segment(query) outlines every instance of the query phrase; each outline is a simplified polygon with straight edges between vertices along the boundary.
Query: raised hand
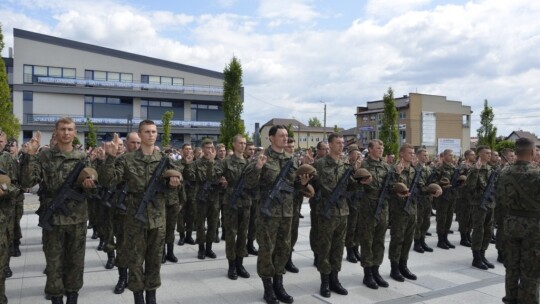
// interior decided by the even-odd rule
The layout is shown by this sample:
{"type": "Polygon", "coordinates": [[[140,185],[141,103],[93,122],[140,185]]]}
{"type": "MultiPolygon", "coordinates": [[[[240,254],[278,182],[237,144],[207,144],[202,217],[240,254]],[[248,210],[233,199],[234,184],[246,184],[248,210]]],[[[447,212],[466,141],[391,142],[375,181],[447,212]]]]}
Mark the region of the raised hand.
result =
{"type": "Polygon", "coordinates": [[[33,155],[37,154],[38,150],[40,146],[41,140],[41,132],[39,131],[37,131],[29,142],[25,143],[27,144],[27,152],[29,155],[33,155]]]}
{"type": "Polygon", "coordinates": [[[260,169],[264,166],[267,161],[267,156],[261,153],[261,155],[260,153],[257,159],[257,163],[256,166],[259,170],[260,169]]]}

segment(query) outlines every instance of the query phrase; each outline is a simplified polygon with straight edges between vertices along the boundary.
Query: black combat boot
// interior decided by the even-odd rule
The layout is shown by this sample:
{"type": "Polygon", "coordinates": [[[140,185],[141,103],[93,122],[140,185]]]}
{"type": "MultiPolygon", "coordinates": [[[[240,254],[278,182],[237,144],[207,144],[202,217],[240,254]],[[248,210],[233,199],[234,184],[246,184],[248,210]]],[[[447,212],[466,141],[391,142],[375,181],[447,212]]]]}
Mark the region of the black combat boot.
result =
{"type": "Polygon", "coordinates": [[[472,242],[471,231],[467,232],[466,234],[468,242],[472,244],[472,242]]]}
{"type": "Polygon", "coordinates": [[[467,234],[463,232],[460,233],[461,236],[460,245],[467,247],[471,247],[471,243],[468,241],[467,234]]]}
{"type": "Polygon", "coordinates": [[[299,270],[294,264],[292,261],[292,251],[289,256],[289,258],[285,266],[285,269],[289,272],[294,273],[298,273],[299,271],[299,270]]]}
{"type": "Polygon", "coordinates": [[[243,264],[243,257],[238,257],[237,255],[236,262],[236,271],[238,275],[239,276],[243,278],[249,278],[250,276],[250,275],[244,267],[243,264]]]}
{"type": "Polygon", "coordinates": [[[429,247],[425,242],[425,237],[422,237],[420,240],[422,248],[423,248],[425,252],[433,252],[433,248],[429,247]]]}
{"type": "Polygon", "coordinates": [[[472,266],[483,270],[487,270],[488,268],[488,267],[482,260],[481,254],[480,251],[472,251],[473,253],[473,259],[472,266]]]}
{"type": "Polygon", "coordinates": [[[114,292],[116,294],[122,294],[127,286],[127,282],[128,276],[127,268],[123,267],[119,267],[118,269],[119,277],[118,281],[115,287],[114,292]]]}
{"type": "Polygon", "coordinates": [[[219,232],[219,228],[216,228],[215,236],[214,241],[214,243],[219,243],[220,241],[219,232]]]}
{"type": "Polygon", "coordinates": [[[410,280],[416,280],[417,278],[417,276],[410,271],[407,266],[407,261],[401,260],[399,264],[399,270],[402,276],[410,280]]]}
{"type": "Polygon", "coordinates": [[[166,255],[165,244],[162,251],[162,258],[161,262],[162,264],[166,263],[166,255]]]}
{"type": "Polygon", "coordinates": [[[400,274],[399,266],[398,262],[394,261],[391,261],[391,270],[390,277],[399,282],[404,282],[405,280],[401,273],[400,274]]]}
{"type": "Polygon", "coordinates": [[[67,292],[66,295],[67,301],[66,299],[66,304],[77,304],[78,298],[78,293],[76,292],[67,292]]]}
{"type": "Polygon", "coordinates": [[[353,247],[346,247],[346,253],[347,251],[346,260],[352,263],[357,263],[358,261],[353,251],[353,247]]]}
{"type": "Polygon", "coordinates": [[[348,293],[347,289],[344,288],[341,284],[338,277],[338,272],[336,271],[332,271],[330,274],[330,290],[338,294],[343,295],[347,295],[348,293]]]}
{"type": "Polygon", "coordinates": [[[359,250],[359,246],[353,246],[355,247],[351,247],[353,248],[353,252],[358,262],[359,261],[360,263],[361,257],[359,250]]]}
{"type": "Polygon", "coordinates": [[[64,304],[63,300],[63,296],[59,296],[57,297],[51,297],[51,303],[54,304],[64,304]]]}
{"type": "Polygon", "coordinates": [[[444,239],[447,245],[450,249],[455,249],[455,245],[454,245],[451,243],[450,242],[448,239],[448,234],[444,234],[444,239]]]}
{"type": "Polygon", "coordinates": [[[331,296],[329,283],[330,284],[329,274],[325,274],[321,273],[320,276],[321,277],[320,294],[323,297],[328,298],[331,296]]]}
{"type": "Polygon", "coordinates": [[[91,239],[98,239],[99,236],[96,228],[95,225],[91,228],[93,229],[93,233],[91,237],[91,239]]]}
{"type": "Polygon", "coordinates": [[[497,261],[497,262],[502,263],[504,263],[504,255],[502,251],[500,250],[498,250],[497,261]]]}
{"type": "Polygon", "coordinates": [[[228,262],[228,271],[227,275],[229,279],[233,280],[237,280],[238,278],[236,263],[236,260],[229,259],[228,262]]]}
{"type": "Polygon", "coordinates": [[[99,251],[103,251],[104,243],[104,239],[100,237],[99,243],[97,249],[99,251]]]}
{"type": "Polygon", "coordinates": [[[449,247],[445,240],[445,234],[443,233],[438,233],[438,240],[437,247],[448,250],[449,248],[449,247]]]}
{"type": "Polygon", "coordinates": [[[192,232],[190,231],[188,231],[186,232],[185,243],[192,245],[195,245],[196,243],[194,239],[192,237],[192,232]]]}
{"type": "Polygon", "coordinates": [[[414,241],[414,245],[413,250],[419,253],[424,253],[425,251],[421,244],[421,241],[419,239],[415,239],[414,241]]]}
{"type": "Polygon", "coordinates": [[[485,250],[481,250],[480,253],[481,258],[483,263],[489,268],[491,269],[495,268],[495,266],[485,258],[485,250]]]}
{"type": "Polygon", "coordinates": [[[156,304],[156,290],[146,290],[146,304],[156,304]]]}
{"type": "Polygon", "coordinates": [[[225,241],[226,239],[226,232],[224,228],[222,226],[222,231],[221,240],[225,241]]]}
{"type": "Polygon", "coordinates": [[[105,267],[105,269],[113,269],[115,265],[115,255],[114,251],[112,251],[107,253],[107,259],[108,257],[105,267]]]}
{"type": "Polygon", "coordinates": [[[246,248],[247,247],[248,254],[257,256],[258,255],[258,251],[254,246],[254,240],[248,240],[247,244],[246,248]]]}
{"type": "Polygon", "coordinates": [[[378,286],[386,288],[389,287],[389,286],[388,282],[383,279],[379,272],[379,266],[372,266],[371,269],[373,276],[373,278],[378,286]]]}
{"type": "Polygon", "coordinates": [[[294,301],[293,297],[288,294],[285,290],[283,286],[283,275],[276,275],[275,277],[274,275],[273,285],[275,294],[277,298],[280,302],[289,303],[293,303],[294,301]]]}
{"type": "Polygon", "coordinates": [[[372,271],[372,267],[364,267],[364,273],[363,284],[372,289],[378,289],[379,286],[378,285],[374,280],[373,274],[372,271]]]}
{"type": "Polygon", "coordinates": [[[271,278],[262,278],[264,290],[264,300],[265,300],[267,304],[279,304],[279,302],[274,292],[272,280],[271,278]]]}
{"type": "Polygon", "coordinates": [[[206,255],[205,254],[205,245],[203,244],[199,244],[198,257],[198,259],[205,259],[206,255]]]}
{"type": "Polygon", "coordinates": [[[143,291],[136,291],[138,292],[133,292],[134,296],[134,304],[145,304],[144,296],[143,291]]]}
{"type": "Polygon", "coordinates": [[[213,252],[212,247],[212,242],[208,243],[207,242],[206,247],[205,256],[210,258],[214,259],[216,258],[216,254],[213,252]]]}
{"type": "Polygon", "coordinates": [[[317,267],[318,263],[318,256],[315,252],[314,255],[314,259],[313,266],[317,267]]]}
{"type": "Polygon", "coordinates": [[[15,240],[13,243],[13,252],[12,256],[15,257],[19,257],[21,256],[20,245],[21,244],[20,240],[15,240]]]}
{"type": "Polygon", "coordinates": [[[5,273],[5,277],[8,278],[12,277],[13,273],[9,265],[8,264],[4,271],[5,273]]]}
{"type": "Polygon", "coordinates": [[[174,254],[174,242],[172,242],[166,244],[167,250],[166,259],[171,262],[176,263],[178,262],[178,260],[176,256],[174,254]]]}
{"type": "Polygon", "coordinates": [[[186,240],[185,233],[180,233],[179,238],[179,240],[177,244],[180,246],[183,246],[185,243],[185,238],[186,240]]]}

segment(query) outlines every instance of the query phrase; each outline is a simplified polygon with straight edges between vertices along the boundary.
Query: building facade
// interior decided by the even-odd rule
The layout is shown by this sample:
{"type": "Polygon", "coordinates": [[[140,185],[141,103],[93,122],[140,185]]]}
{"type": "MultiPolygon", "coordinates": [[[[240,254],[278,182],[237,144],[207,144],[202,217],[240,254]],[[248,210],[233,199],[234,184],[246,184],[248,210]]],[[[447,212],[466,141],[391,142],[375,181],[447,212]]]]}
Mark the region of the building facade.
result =
{"type": "Polygon", "coordinates": [[[218,141],[220,122],[223,117],[222,105],[223,101],[223,73],[79,42],[14,28],[14,57],[4,59],[8,65],[8,71],[15,114],[22,123],[20,138],[25,141],[31,138],[33,131],[40,130],[43,135],[42,144],[46,144],[51,137],[55,122],[59,117],[68,116],[73,118],[77,125],[79,138],[82,143],[88,130],[85,123],[88,116],[98,129],[98,140],[109,140],[114,132],[124,136],[131,131],[136,131],[138,123],[145,119],[154,120],[158,126],[158,132],[162,133],[161,118],[166,111],[173,111],[174,115],[171,123],[172,145],[176,147],[184,143],[199,144],[204,136],[218,141]]]}
{"type": "MultiPolygon", "coordinates": [[[[424,147],[432,154],[439,153],[446,148],[450,148],[458,155],[470,148],[471,107],[464,105],[459,101],[448,100],[443,96],[414,93],[398,98],[394,98],[398,112],[398,118],[400,145],[408,142],[417,148],[424,147]]],[[[383,109],[384,104],[382,100],[367,102],[366,106],[358,106],[356,112],[358,144],[366,148],[371,139],[379,138],[381,133],[383,109]]]]}

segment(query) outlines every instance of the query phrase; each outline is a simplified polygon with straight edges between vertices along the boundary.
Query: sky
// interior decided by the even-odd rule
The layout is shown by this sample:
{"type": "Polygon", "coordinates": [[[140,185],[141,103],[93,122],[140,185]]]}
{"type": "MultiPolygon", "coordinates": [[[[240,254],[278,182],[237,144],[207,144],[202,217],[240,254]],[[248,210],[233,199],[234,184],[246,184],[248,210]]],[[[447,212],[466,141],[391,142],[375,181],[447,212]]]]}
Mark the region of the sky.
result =
{"type": "Polygon", "coordinates": [[[295,118],[306,124],[311,117],[317,117],[322,123],[324,104],[327,108],[327,127],[354,128],[356,106],[365,106],[367,101],[380,100],[390,86],[397,98],[412,92],[445,96],[471,106],[473,111],[471,133],[475,137],[485,99],[493,107],[498,135],[507,136],[514,130],[526,130],[540,135],[540,14],[540,1],[524,0],[433,1],[428,0],[219,0],[175,1],[45,0],[1,0],[0,15],[6,46],[2,55],[6,57],[8,47],[13,46],[13,27],[172,61],[221,72],[235,55],[242,63],[245,97],[243,118],[248,132],[253,133],[255,121],[263,124],[273,118],[295,118]]]}

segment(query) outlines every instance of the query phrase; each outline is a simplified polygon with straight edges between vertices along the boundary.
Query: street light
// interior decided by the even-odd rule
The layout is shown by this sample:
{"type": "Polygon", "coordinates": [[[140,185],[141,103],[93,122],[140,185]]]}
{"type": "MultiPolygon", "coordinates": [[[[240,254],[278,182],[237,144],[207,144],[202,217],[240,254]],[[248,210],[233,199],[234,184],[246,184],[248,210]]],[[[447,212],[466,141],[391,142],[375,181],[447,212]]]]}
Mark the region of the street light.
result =
{"type": "Polygon", "coordinates": [[[326,130],[326,103],[322,101],[319,101],[319,102],[324,104],[324,111],[323,128],[324,132],[323,141],[325,142],[327,141],[326,130]]]}

